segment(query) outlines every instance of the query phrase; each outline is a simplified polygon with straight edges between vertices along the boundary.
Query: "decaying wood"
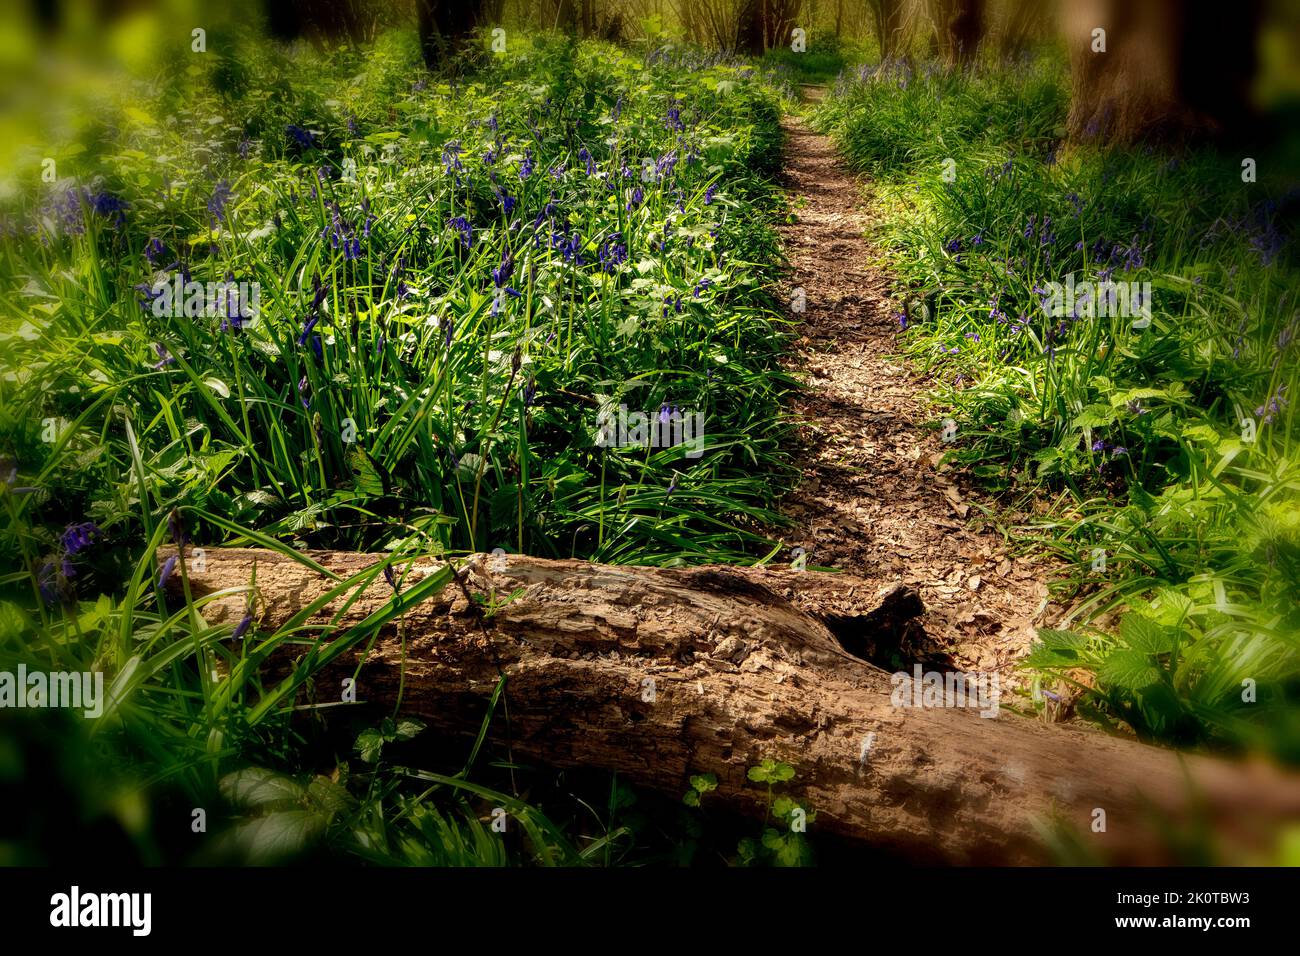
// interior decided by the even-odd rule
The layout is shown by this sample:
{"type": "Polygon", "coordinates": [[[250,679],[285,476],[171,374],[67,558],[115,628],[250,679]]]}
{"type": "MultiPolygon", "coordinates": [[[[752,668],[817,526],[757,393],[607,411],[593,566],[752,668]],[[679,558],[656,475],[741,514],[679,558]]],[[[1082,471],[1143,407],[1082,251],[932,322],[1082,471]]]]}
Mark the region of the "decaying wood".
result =
{"type": "MultiPolygon", "coordinates": [[[[713,773],[720,783],[705,803],[762,816],[767,790],[747,780],[747,770],[768,757],[791,765],[797,775],[783,790],[817,813],[811,829],[905,853],[911,861],[1026,862],[1040,858],[1040,826],[1052,819],[1075,828],[1088,847],[1118,862],[1156,862],[1161,856],[1154,813],[1183,822],[1195,811],[1223,838],[1251,847],[1283,821],[1300,818],[1300,783],[1272,769],[1180,755],[1097,732],[1047,725],[1000,708],[997,717],[981,717],[973,707],[894,707],[890,675],[846,652],[841,642],[893,627],[921,613],[920,602],[908,589],[851,577],[807,571],[721,568],[657,569],[478,555],[460,564],[460,581],[405,613],[406,669],[403,709],[444,734],[474,734],[502,670],[506,675],[512,753],[558,767],[586,766],[614,770],[643,787],[680,795],[691,774],[713,773]],[[486,620],[472,594],[505,597],[523,589],[486,620]],[[1105,812],[1105,832],[1093,832],[1097,809],[1105,812]]],[[[233,625],[244,613],[255,566],[261,627],[274,627],[324,591],[327,578],[272,551],[207,548],[204,571],[188,560],[190,587],[196,596],[237,589],[202,606],[206,621],[233,625]]],[[[393,703],[403,651],[394,626],[381,633],[360,673],[358,699],[393,703]]],[[[341,615],[340,624],[355,623],[387,603],[393,590],[381,576],[341,615]]],[[[374,564],[375,555],[311,551],[314,560],[346,577],[374,564]]],[[[404,590],[440,566],[426,558],[407,567],[404,590]]],[[[338,600],[312,621],[323,625],[343,604],[338,600]]]]}

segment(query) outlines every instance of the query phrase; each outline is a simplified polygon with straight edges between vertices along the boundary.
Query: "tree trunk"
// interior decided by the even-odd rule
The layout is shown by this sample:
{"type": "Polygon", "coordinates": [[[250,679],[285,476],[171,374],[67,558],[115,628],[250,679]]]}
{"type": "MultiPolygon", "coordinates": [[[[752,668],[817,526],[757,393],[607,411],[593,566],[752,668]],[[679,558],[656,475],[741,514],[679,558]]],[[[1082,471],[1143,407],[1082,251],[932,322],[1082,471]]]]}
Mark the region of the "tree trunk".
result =
{"type": "Polygon", "coordinates": [[[764,52],[764,21],[762,0],[742,0],[738,13],[736,32],[736,52],[753,56],[761,56],[764,52]]]}
{"type": "Polygon", "coordinates": [[[1072,102],[1068,122],[1069,138],[1075,142],[1097,141],[1125,145],[1140,141],[1182,140],[1210,136],[1233,136],[1247,127],[1249,119],[1248,87],[1255,68],[1254,46],[1261,12],[1259,0],[1240,0],[1229,13],[1217,5],[1166,0],[1133,3],[1128,0],[1076,0],[1063,6],[1062,23],[1071,58],[1072,102]],[[1105,30],[1105,51],[1095,49],[1099,42],[1096,30],[1105,30]]]}
{"type": "Polygon", "coordinates": [[[432,70],[442,65],[455,48],[464,41],[479,24],[482,0],[415,0],[417,19],[417,30],[423,58],[427,68],[432,70]]]}
{"type": "Polygon", "coordinates": [[[957,0],[950,18],[947,22],[947,31],[949,38],[948,48],[951,56],[950,66],[963,70],[974,61],[984,31],[985,5],[984,0],[957,0]]]}
{"type": "Polygon", "coordinates": [[[895,57],[899,52],[903,20],[903,7],[902,0],[869,0],[870,9],[874,31],[878,40],[882,60],[889,60],[895,57]]]}
{"type": "MultiPolygon", "coordinates": [[[[1204,820],[1222,840],[1247,848],[1263,845],[1280,821],[1300,819],[1300,781],[1277,771],[1176,754],[1097,732],[1044,724],[992,706],[997,716],[982,717],[974,707],[907,707],[910,697],[894,699],[900,681],[850,653],[887,639],[923,610],[915,592],[889,583],[808,571],[720,568],[663,569],[616,567],[511,556],[494,570],[492,556],[476,555],[463,565],[456,582],[405,612],[401,625],[383,628],[359,674],[356,699],[392,707],[405,659],[404,713],[418,715],[440,733],[473,736],[501,674],[506,676],[511,753],[557,767],[591,767],[617,771],[635,784],[672,794],[684,793],[691,774],[715,774],[719,784],[704,803],[762,817],[768,790],[748,780],[746,771],[768,758],[791,766],[796,776],[780,789],[816,814],[810,829],[906,854],[909,860],[972,863],[1030,862],[1044,858],[1037,828],[1051,820],[1078,833],[1088,848],[1116,862],[1155,862],[1164,859],[1157,820],[1204,820]],[[485,616],[481,598],[500,604],[485,616]],[[1103,810],[1105,832],[1093,830],[1103,810]]],[[[235,590],[200,607],[208,623],[232,625],[243,616],[255,568],[260,630],[268,633],[327,589],[320,573],[276,553],[249,549],[207,549],[202,573],[187,559],[189,584],[196,597],[235,590]]],[[[391,600],[392,589],[380,575],[349,607],[339,598],[309,621],[307,635],[338,611],[342,627],[359,622],[391,600]]],[[[345,578],[375,565],[374,555],[311,551],[311,558],[345,578]]],[[[329,698],[355,669],[355,658],[315,679],[317,699],[329,698]]],[[[404,592],[438,567],[425,560],[396,575],[404,592]]]]}

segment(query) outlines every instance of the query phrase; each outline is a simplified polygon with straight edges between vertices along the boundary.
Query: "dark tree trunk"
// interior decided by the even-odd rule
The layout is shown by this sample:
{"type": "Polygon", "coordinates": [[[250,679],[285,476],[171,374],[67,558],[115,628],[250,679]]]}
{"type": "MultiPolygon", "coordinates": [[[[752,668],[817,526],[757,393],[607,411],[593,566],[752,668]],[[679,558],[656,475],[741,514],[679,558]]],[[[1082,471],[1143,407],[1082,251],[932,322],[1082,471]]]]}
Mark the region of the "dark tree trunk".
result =
{"type": "Polygon", "coordinates": [[[480,24],[483,8],[482,0],[416,0],[417,28],[423,58],[428,69],[434,69],[444,64],[448,56],[465,41],[468,36],[480,24]]]}
{"type": "Polygon", "coordinates": [[[966,67],[974,60],[984,32],[985,6],[984,0],[958,0],[947,25],[951,65],[960,68],[966,67]]]}
{"type": "Polygon", "coordinates": [[[763,0],[743,0],[738,13],[736,40],[736,52],[753,56],[761,56],[764,51],[764,31],[763,0]]]}
{"type": "Polygon", "coordinates": [[[1251,117],[1247,91],[1255,70],[1254,46],[1261,16],[1260,0],[1239,0],[1228,10],[1214,3],[1149,0],[1138,4],[1122,0],[1077,0],[1065,6],[1062,21],[1071,58],[1072,102],[1068,123],[1069,137],[1073,142],[1101,142],[1124,145],[1140,141],[1171,141],[1207,137],[1235,137],[1248,128],[1251,117]],[[1105,52],[1094,50],[1096,29],[1105,29],[1105,52]]]}

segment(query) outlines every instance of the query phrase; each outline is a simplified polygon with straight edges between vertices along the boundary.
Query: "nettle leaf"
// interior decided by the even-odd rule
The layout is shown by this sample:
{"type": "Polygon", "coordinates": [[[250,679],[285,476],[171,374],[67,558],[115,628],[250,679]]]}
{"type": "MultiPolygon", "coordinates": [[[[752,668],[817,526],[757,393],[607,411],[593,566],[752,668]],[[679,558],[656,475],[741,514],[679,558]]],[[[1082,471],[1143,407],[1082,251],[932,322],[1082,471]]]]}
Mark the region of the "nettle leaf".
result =
{"type": "Polygon", "coordinates": [[[317,775],[308,786],[307,794],[312,804],[325,814],[331,815],[343,812],[351,808],[354,802],[346,787],[325,776],[317,775]]]}
{"type": "Polygon", "coordinates": [[[262,808],[295,804],[303,798],[305,791],[301,785],[289,778],[264,768],[253,767],[231,773],[219,781],[219,790],[231,804],[246,808],[262,808]]]}
{"type": "Polygon", "coordinates": [[[1037,630],[1039,639],[1046,648],[1053,650],[1083,650],[1088,646],[1089,640],[1086,636],[1070,631],[1041,628],[1037,630]]]}
{"type": "Polygon", "coordinates": [[[1208,424],[1200,423],[1186,426],[1182,430],[1182,437],[1189,442],[1199,442],[1217,448],[1222,437],[1217,429],[1208,424]]]}
{"type": "Polygon", "coordinates": [[[463,481],[475,481],[486,467],[486,463],[482,456],[475,453],[466,453],[460,457],[456,469],[456,476],[463,481]]]}
{"type": "Polygon", "coordinates": [[[1131,649],[1121,649],[1110,653],[1098,671],[1098,679],[1103,683],[1120,689],[1131,690],[1139,690],[1158,682],[1160,678],[1160,671],[1151,662],[1147,654],[1131,649]]]}
{"type": "Polygon", "coordinates": [[[356,489],[363,494],[374,497],[388,492],[389,482],[381,472],[376,462],[357,444],[347,446],[345,456],[356,480],[356,489]]]}
{"type": "Polygon", "coordinates": [[[1119,631],[1121,639],[1131,648],[1148,655],[1167,653],[1173,650],[1176,635],[1173,629],[1163,626],[1135,613],[1129,613],[1121,621],[1119,631]]]}
{"type": "Polygon", "coordinates": [[[1076,652],[1049,648],[1039,643],[1033,647],[1023,660],[1024,666],[1042,669],[1079,666],[1081,662],[1076,652]]]}
{"type": "Polygon", "coordinates": [[[1111,395],[1110,400],[1111,405],[1116,408],[1125,406],[1130,402],[1157,398],[1164,399],[1169,397],[1169,390],[1162,388],[1138,387],[1121,391],[1111,395]]]}
{"type": "Polygon", "coordinates": [[[426,726],[423,722],[415,718],[406,718],[398,722],[395,730],[392,736],[393,740],[402,741],[412,739],[424,730],[426,726]]]}
{"type": "Polygon", "coordinates": [[[235,845],[251,864],[265,864],[277,862],[294,856],[300,853],[324,831],[325,819],[316,812],[304,810],[290,810],[271,813],[266,816],[244,822],[233,831],[232,838],[235,845]]]}
{"type": "Polygon", "coordinates": [[[384,735],[377,729],[370,728],[362,731],[355,740],[354,749],[365,763],[375,763],[380,757],[385,740],[384,735]]]}
{"type": "Polygon", "coordinates": [[[1098,428],[1112,424],[1117,418],[1118,414],[1115,408],[1107,406],[1094,404],[1086,407],[1073,419],[1073,425],[1078,428],[1098,428]]]}

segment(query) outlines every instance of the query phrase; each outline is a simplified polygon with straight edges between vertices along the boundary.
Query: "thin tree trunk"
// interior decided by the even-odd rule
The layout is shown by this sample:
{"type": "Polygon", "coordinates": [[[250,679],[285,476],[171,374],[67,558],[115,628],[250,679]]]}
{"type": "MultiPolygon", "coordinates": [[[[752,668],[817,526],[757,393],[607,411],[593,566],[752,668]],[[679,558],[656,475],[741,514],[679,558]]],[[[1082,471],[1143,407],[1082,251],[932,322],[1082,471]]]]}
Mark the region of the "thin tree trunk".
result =
{"type": "MultiPolygon", "coordinates": [[[[1300,780],[1266,767],[1244,768],[1201,757],[1188,757],[1097,732],[1044,724],[1009,713],[1005,700],[992,718],[971,708],[898,706],[892,676],[849,653],[885,639],[923,610],[915,592],[889,583],[807,571],[720,568],[662,569],[615,567],[512,556],[494,571],[491,556],[478,555],[464,565],[457,582],[405,612],[400,639],[395,624],[382,630],[359,674],[356,699],[392,707],[405,669],[402,711],[420,716],[440,733],[472,736],[480,726],[489,696],[505,674],[512,754],[557,767],[591,767],[617,771],[636,784],[675,795],[686,791],[690,774],[714,774],[720,786],[703,799],[710,804],[762,817],[768,792],[748,779],[746,771],[767,758],[790,765],[796,774],[783,791],[817,814],[809,829],[904,853],[911,859],[984,864],[1043,860],[1039,827],[1053,820],[1077,832],[1088,848],[1120,863],[1162,860],[1157,820],[1185,822],[1202,810],[1217,836],[1234,845],[1259,847],[1282,821],[1300,820],[1300,780]]],[[[261,630],[273,629],[327,589],[323,575],[277,553],[248,549],[207,549],[202,573],[187,559],[190,588],[197,597],[232,588],[237,591],[200,607],[209,623],[234,625],[246,612],[246,590],[256,575],[261,630]]],[[[355,624],[386,604],[394,592],[381,576],[345,610],[340,599],[310,620],[308,634],[341,611],[340,625],[355,624]]],[[[344,577],[373,566],[374,555],[311,551],[313,559],[344,577]]],[[[330,698],[357,662],[316,678],[316,699],[330,698]]],[[[410,567],[400,586],[407,590],[438,567],[427,561],[410,567]]]]}

